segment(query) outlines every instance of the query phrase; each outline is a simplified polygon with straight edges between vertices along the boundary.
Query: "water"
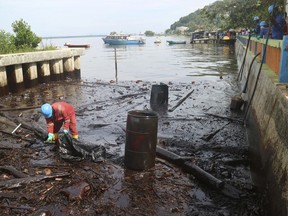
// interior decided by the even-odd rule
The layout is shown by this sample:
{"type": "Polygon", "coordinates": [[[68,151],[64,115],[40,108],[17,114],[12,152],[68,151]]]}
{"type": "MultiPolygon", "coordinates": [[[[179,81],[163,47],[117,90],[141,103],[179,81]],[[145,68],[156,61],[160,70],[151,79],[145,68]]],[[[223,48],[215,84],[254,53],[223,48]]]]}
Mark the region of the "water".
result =
{"type": "Polygon", "coordinates": [[[190,37],[176,36],[146,37],[146,44],[142,45],[123,45],[119,46],[105,45],[100,36],[98,37],[66,38],[56,39],[43,39],[43,45],[53,45],[58,47],[65,48],[63,43],[80,44],[90,44],[91,46],[81,58],[81,75],[82,79],[91,81],[96,80],[116,80],[115,63],[115,48],[117,59],[117,77],[118,81],[129,80],[159,81],[175,81],[188,82],[198,79],[219,79],[220,76],[224,76],[233,73],[237,72],[237,65],[234,53],[234,47],[230,47],[226,45],[206,44],[190,44],[190,37]],[[187,44],[170,45],[165,42],[168,40],[186,40],[187,44]],[[162,41],[159,45],[153,42],[158,38],[162,41]]]}

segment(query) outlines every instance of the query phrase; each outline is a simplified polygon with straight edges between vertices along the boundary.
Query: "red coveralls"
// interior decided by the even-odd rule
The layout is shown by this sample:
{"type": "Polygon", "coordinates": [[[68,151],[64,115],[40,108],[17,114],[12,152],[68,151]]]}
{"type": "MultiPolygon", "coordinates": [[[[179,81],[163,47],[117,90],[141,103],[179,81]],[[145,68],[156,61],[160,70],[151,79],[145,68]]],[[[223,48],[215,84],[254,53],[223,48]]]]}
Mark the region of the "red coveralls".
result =
{"type": "Polygon", "coordinates": [[[76,126],[76,120],[75,111],[73,106],[67,103],[63,102],[56,102],[51,105],[53,110],[53,114],[51,118],[46,119],[47,125],[48,133],[58,133],[64,122],[63,130],[68,130],[68,128],[70,132],[73,136],[78,135],[78,132],[76,126]]]}

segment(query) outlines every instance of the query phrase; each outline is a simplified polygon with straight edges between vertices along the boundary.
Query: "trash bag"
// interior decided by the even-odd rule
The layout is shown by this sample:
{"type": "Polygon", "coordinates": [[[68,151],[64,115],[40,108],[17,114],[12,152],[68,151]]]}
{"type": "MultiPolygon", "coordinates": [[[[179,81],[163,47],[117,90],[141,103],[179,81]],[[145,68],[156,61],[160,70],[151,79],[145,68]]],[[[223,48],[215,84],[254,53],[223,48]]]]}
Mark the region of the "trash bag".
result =
{"type": "Polygon", "coordinates": [[[85,159],[91,160],[95,162],[100,162],[105,160],[106,156],[106,150],[104,146],[97,145],[72,138],[72,136],[68,134],[59,134],[59,151],[60,157],[64,160],[74,162],[81,161],[85,159]]]}

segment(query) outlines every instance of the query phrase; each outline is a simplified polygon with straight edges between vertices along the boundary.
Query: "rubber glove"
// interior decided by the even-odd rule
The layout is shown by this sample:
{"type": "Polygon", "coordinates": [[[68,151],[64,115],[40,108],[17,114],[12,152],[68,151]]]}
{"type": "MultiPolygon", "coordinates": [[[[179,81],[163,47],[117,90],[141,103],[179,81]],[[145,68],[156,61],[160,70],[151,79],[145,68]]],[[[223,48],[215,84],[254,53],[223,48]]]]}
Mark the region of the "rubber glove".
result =
{"type": "Polygon", "coordinates": [[[47,140],[46,141],[48,142],[52,142],[53,138],[53,133],[49,133],[48,136],[47,140]]]}
{"type": "Polygon", "coordinates": [[[64,134],[68,134],[68,130],[63,130],[64,134]]]}

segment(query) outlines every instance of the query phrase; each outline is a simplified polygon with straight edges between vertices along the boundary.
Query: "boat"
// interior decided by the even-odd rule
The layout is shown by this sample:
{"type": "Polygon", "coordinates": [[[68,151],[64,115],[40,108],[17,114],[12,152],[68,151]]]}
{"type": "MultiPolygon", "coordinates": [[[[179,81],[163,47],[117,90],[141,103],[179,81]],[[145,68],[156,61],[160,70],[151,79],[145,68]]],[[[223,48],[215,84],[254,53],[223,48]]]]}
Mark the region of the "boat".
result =
{"type": "Polygon", "coordinates": [[[65,43],[64,46],[67,46],[69,48],[90,48],[90,44],[75,44],[65,43]]]}
{"type": "Polygon", "coordinates": [[[153,42],[156,43],[161,43],[161,40],[159,39],[157,39],[153,42]]]}
{"type": "Polygon", "coordinates": [[[143,37],[139,36],[132,36],[128,34],[111,34],[102,39],[105,44],[114,45],[122,45],[139,44],[145,44],[145,39],[143,37]]]}
{"type": "Polygon", "coordinates": [[[231,37],[227,36],[224,36],[224,37],[220,39],[219,43],[221,44],[225,44],[234,45],[236,41],[236,38],[231,37]]]}
{"type": "Polygon", "coordinates": [[[186,44],[186,41],[166,41],[170,44],[168,45],[179,44],[186,44]]]}

